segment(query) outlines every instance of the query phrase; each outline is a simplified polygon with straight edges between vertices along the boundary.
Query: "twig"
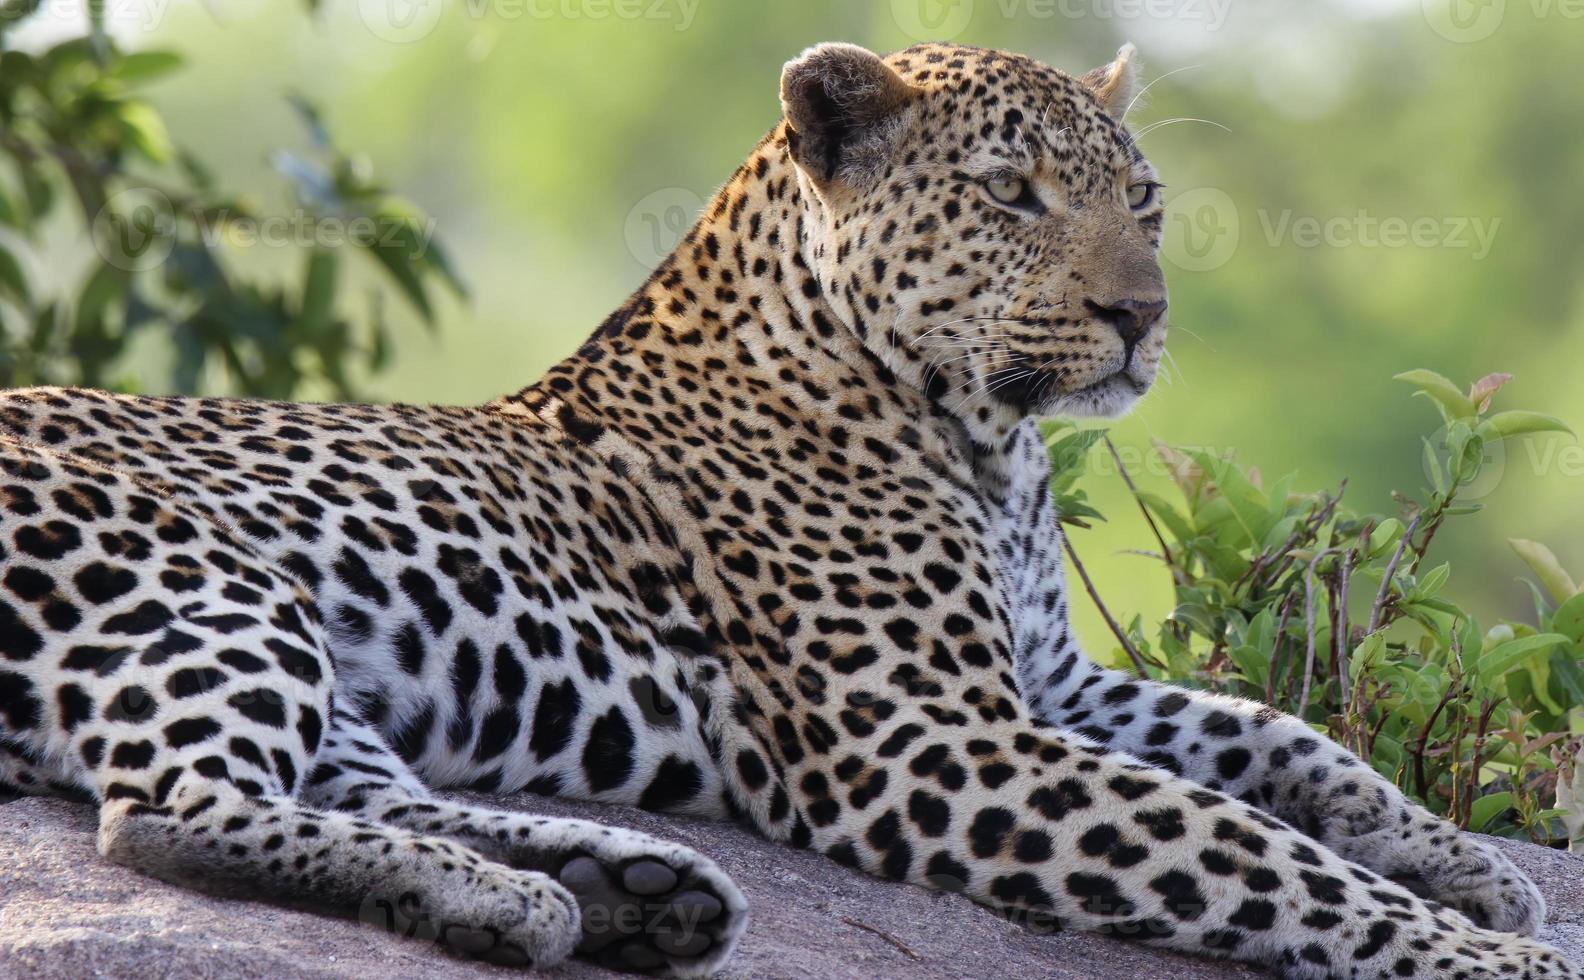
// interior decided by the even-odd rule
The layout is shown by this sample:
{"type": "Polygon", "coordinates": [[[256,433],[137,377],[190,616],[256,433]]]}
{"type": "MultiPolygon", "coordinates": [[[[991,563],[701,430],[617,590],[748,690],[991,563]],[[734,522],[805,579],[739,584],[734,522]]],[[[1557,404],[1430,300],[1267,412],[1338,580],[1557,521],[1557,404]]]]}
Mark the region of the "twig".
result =
{"type": "Polygon", "coordinates": [[[1349,636],[1348,606],[1350,582],[1354,552],[1350,549],[1342,554],[1337,585],[1337,597],[1334,603],[1333,613],[1335,620],[1333,642],[1336,659],[1336,673],[1338,680],[1344,724],[1351,728],[1351,720],[1347,716],[1349,706],[1352,699],[1348,680],[1349,636]]]}
{"type": "Polygon", "coordinates": [[[1269,669],[1267,678],[1266,703],[1275,705],[1275,692],[1279,658],[1284,646],[1283,642],[1292,607],[1296,600],[1297,592],[1289,592],[1283,602],[1269,669]]]}
{"type": "Polygon", "coordinates": [[[1305,664],[1300,696],[1294,714],[1302,719],[1308,703],[1316,654],[1315,603],[1314,599],[1316,566],[1328,555],[1336,549],[1332,548],[1321,551],[1311,562],[1306,573],[1306,614],[1307,640],[1305,664]]]}
{"type": "Polygon", "coordinates": [[[1442,712],[1459,692],[1461,681],[1448,686],[1438,703],[1429,716],[1418,739],[1413,753],[1415,782],[1419,798],[1429,800],[1424,769],[1424,755],[1431,730],[1442,712]]]}
{"type": "Polygon", "coordinates": [[[1419,524],[1422,514],[1416,514],[1412,519],[1387,566],[1384,577],[1371,610],[1365,635],[1374,633],[1378,629],[1383,612],[1390,595],[1391,588],[1396,570],[1419,524]]]}
{"type": "Polygon", "coordinates": [[[1125,464],[1111,439],[1106,435],[1101,438],[1118,467],[1119,474],[1130,491],[1137,505],[1161,547],[1163,560],[1172,569],[1174,579],[1177,578],[1173,554],[1157,524],[1141,497],[1138,490],[1125,464]]]}
{"type": "Polygon", "coordinates": [[[1468,825],[1472,818],[1472,807],[1478,788],[1478,775],[1481,764],[1481,758],[1488,732],[1489,721],[1498,703],[1482,699],[1482,709],[1478,721],[1472,759],[1467,778],[1467,787],[1462,804],[1462,814],[1458,824],[1460,828],[1466,830],[1471,829],[1468,825]]]}
{"type": "Polygon", "coordinates": [[[1133,663],[1140,677],[1147,676],[1145,661],[1120,627],[1100,598],[1084,566],[1074,550],[1069,536],[1064,536],[1065,550],[1074,567],[1078,572],[1087,592],[1091,599],[1133,663]]]}
{"type": "Polygon", "coordinates": [[[1280,563],[1270,567],[1269,581],[1277,581],[1293,559],[1290,551],[1301,541],[1313,537],[1330,517],[1340,502],[1346,490],[1347,480],[1343,479],[1335,496],[1327,496],[1323,505],[1306,520],[1303,527],[1298,529],[1278,548],[1269,552],[1262,552],[1232,586],[1234,592],[1246,582],[1255,587],[1260,572],[1267,570],[1266,563],[1280,559],[1280,563]]]}
{"type": "Polygon", "coordinates": [[[871,933],[879,937],[914,961],[921,961],[925,958],[891,933],[850,917],[843,917],[841,921],[846,924],[871,933]]]}

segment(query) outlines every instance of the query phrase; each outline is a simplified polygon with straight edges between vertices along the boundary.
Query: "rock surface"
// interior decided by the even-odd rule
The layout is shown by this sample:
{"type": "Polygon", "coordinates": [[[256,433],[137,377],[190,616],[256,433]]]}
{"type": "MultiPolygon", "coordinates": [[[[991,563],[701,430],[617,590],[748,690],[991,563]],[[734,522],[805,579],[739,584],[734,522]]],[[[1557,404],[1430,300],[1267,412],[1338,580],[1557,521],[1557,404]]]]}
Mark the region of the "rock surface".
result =
{"type": "MultiPolygon", "coordinates": [[[[83,805],[31,797],[0,806],[0,976],[76,980],[83,978],[316,978],[507,977],[501,970],[449,958],[419,943],[396,939],[371,927],[257,903],[218,900],[153,881],[108,863],[94,852],[95,814],[83,805]]],[[[736,827],[663,817],[639,811],[522,796],[516,806],[630,827],[691,845],[715,858],[748,894],[753,920],[724,978],[983,978],[1224,980],[1266,976],[1249,968],[1175,956],[1104,938],[1074,932],[1039,936],[961,898],[868,878],[811,853],[778,847],[736,827]]],[[[1505,847],[1545,891],[1552,913],[1543,937],[1584,963],[1584,858],[1513,843],[1505,847]]],[[[556,972],[583,979],[611,975],[579,962],[556,972]]]]}

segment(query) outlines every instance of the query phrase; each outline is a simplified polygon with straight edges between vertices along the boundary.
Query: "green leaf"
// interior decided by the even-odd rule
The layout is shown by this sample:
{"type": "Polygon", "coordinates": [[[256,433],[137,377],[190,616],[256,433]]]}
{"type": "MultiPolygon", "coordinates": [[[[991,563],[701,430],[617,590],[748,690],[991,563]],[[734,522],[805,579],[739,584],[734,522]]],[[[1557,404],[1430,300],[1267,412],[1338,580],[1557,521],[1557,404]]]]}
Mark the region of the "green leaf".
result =
{"type": "Polygon", "coordinates": [[[101,323],[112,304],[124,298],[127,285],[127,274],[107,263],[98,267],[85,283],[77,302],[73,329],[79,334],[92,331],[92,325],[101,323]]]}
{"type": "Polygon", "coordinates": [[[1251,542],[1257,543],[1263,541],[1275,520],[1264,494],[1256,488],[1240,468],[1234,464],[1200,451],[1188,453],[1205,472],[1210,473],[1223,498],[1251,542]]]}
{"type": "Polygon", "coordinates": [[[19,259],[4,245],[0,243],[0,296],[8,297],[21,307],[26,308],[31,306],[31,292],[24,269],[19,259]]]}
{"type": "Polygon", "coordinates": [[[1473,417],[1477,414],[1473,403],[1452,381],[1437,373],[1423,368],[1395,375],[1394,379],[1412,384],[1419,388],[1421,393],[1436,403],[1446,421],[1473,417]]]}
{"type": "Polygon", "coordinates": [[[1476,671],[1481,677],[1492,678],[1501,676],[1514,667],[1533,657],[1546,653],[1556,647],[1570,642],[1568,637],[1553,633],[1545,633],[1532,636],[1518,638],[1501,643],[1484,652],[1479,658],[1476,671]]]}
{"type": "Polygon", "coordinates": [[[1433,597],[1444,587],[1450,576],[1451,570],[1449,563],[1442,563],[1426,573],[1412,593],[1413,599],[1417,601],[1433,597]]]}
{"type": "Polygon", "coordinates": [[[45,217],[51,210],[55,200],[55,187],[40,168],[24,166],[21,171],[29,215],[36,222],[45,217]]]}
{"type": "Polygon", "coordinates": [[[330,319],[335,297],[337,273],[337,255],[330,250],[318,248],[309,253],[299,314],[300,319],[312,334],[330,319]]]}
{"type": "Polygon", "coordinates": [[[1549,432],[1561,432],[1570,435],[1575,435],[1572,429],[1565,423],[1557,418],[1539,413],[1526,411],[1508,411],[1493,415],[1480,424],[1477,431],[1486,438],[1503,439],[1513,436],[1532,433],[1549,432]]]}
{"type": "Polygon", "coordinates": [[[1295,515],[1283,518],[1272,525],[1259,544],[1263,551],[1273,551],[1283,545],[1291,538],[1299,523],[1299,517],[1295,515]]]}
{"type": "Polygon", "coordinates": [[[1579,592],[1577,585],[1549,548],[1543,544],[1523,539],[1509,539],[1509,544],[1513,550],[1532,570],[1549,593],[1559,602],[1565,602],[1579,592]]]}
{"type": "Polygon", "coordinates": [[[1197,534],[1187,520],[1169,503],[1157,495],[1141,490],[1139,497],[1149,509],[1168,529],[1179,542],[1185,544],[1195,538],[1197,534]]]}
{"type": "MultiPolygon", "coordinates": [[[[1550,682],[1552,674],[1551,660],[1542,658],[1531,660],[1526,664],[1526,668],[1534,700],[1540,703],[1548,714],[1555,716],[1566,715],[1566,708],[1551,695],[1552,687],[1550,682]]],[[[1533,705],[1524,703],[1521,699],[1514,698],[1520,710],[1532,709],[1533,705]]],[[[1509,676],[1509,693],[1512,691],[1512,680],[1518,675],[1514,674],[1509,676]]]]}
{"type": "Polygon", "coordinates": [[[1106,433],[1104,429],[1085,429],[1073,432],[1050,445],[1048,451],[1052,464],[1053,474],[1059,475],[1081,470],[1092,447],[1102,440],[1106,433]]]}
{"type": "Polygon", "coordinates": [[[1568,637],[1575,643],[1584,645],[1584,593],[1579,593],[1562,603],[1551,617],[1550,630],[1568,637]]]}
{"type": "Polygon", "coordinates": [[[1369,539],[1369,553],[1371,557],[1384,554],[1395,547],[1405,528],[1401,521],[1396,518],[1388,518],[1380,523],[1371,533],[1369,539]]]}
{"type": "Polygon", "coordinates": [[[167,163],[173,155],[173,146],[163,120],[153,106],[143,101],[129,101],[120,106],[117,115],[126,131],[127,137],[132,147],[154,163],[167,163]]]}
{"type": "Polygon", "coordinates": [[[1263,685],[1267,679],[1270,659],[1252,646],[1238,646],[1228,649],[1228,655],[1243,676],[1256,685],[1263,685]]]}
{"type": "Polygon", "coordinates": [[[7,188],[0,183],[0,225],[20,229],[23,224],[22,214],[7,188]]]}
{"type": "Polygon", "coordinates": [[[1481,796],[1473,802],[1470,811],[1469,830],[1480,831],[1501,814],[1512,807],[1513,796],[1511,792],[1504,791],[1481,796]]]}
{"type": "Polygon", "coordinates": [[[1267,490],[1266,494],[1271,510],[1275,512],[1284,511],[1288,505],[1288,499],[1292,492],[1292,487],[1298,474],[1290,472],[1281,478],[1267,490]]]}
{"type": "Polygon", "coordinates": [[[1268,659],[1274,651],[1277,639],[1276,634],[1277,623],[1271,607],[1267,606],[1258,613],[1250,622],[1246,635],[1248,643],[1268,659]]]}
{"type": "Polygon", "coordinates": [[[1477,663],[1484,650],[1484,638],[1477,619],[1466,614],[1457,624],[1452,636],[1457,654],[1466,670],[1473,668],[1477,663]]]}
{"type": "Polygon", "coordinates": [[[1558,650],[1552,653],[1550,661],[1551,677],[1568,697],[1573,705],[1584,705],[1584,668],[1569,650],[1558,650]]]}
{"type": "Polygon", "coordinates": [[[1422,464],[1424,471],[1430,479],[1432,488],[1436,494],[1446,494],[1448,487],[1447,477],[1440,460],[1430,439],[1426,438],[1422,440],[1422,464]]]}
{"type": "Polygon", "coordinates": [[[118,60],[111,73],[125,83],[135,85],[149,82],[179,69],[186,63],[181,56],[173,52],[165,51],[140,51],[124,55],[118,60]]]}
{"type": "Polygon", "coordinates": [[[1447,433],[1447,444],[1449,452],[1448,466],[1454,479],[1460,484],[1470,482],[1477,477],[1484,465],[1484,440],[1462,421],[1450,423],[1447,433]]]}

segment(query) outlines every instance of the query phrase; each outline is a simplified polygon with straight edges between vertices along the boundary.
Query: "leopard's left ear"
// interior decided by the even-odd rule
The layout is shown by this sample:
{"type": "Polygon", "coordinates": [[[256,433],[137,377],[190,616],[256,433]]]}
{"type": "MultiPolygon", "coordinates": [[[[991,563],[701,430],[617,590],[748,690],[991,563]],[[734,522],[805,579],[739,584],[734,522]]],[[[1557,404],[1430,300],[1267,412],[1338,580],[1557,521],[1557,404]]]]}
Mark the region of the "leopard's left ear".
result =
{"type": "Polygon", "coordinates": [[[824,184],[846,177],[861,181],[879,164],[888,151],[888,122],[897,118],[920,93],[887,65],[880,56],[852,44],[828,43],[809,48],[783,68],[781,95],[791,153],[799,166],[819,183],[824,184]]]}
{"type": "Polygon", "coordinates": [[[1114,61],[1109,64],[1091,71],[1081,77],[1079,81],[1091,90],[1109,114],[1117,121],[1121,121],[1137,96],[1139,87],[1139,74],[1135,45],[1127,43],[1120,48],[1114,61]]]}

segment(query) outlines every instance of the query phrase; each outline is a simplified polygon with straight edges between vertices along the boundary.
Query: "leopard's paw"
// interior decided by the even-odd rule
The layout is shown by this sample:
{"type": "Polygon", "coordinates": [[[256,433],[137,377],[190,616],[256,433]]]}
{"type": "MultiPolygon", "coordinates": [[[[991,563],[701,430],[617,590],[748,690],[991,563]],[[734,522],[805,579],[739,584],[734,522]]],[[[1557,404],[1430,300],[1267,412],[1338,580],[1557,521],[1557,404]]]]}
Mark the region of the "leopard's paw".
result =
{"type": "Polygon", "coordinates": [[[455,955],[509,967],[546,968],[565,960],[581,938],[579,905],[569,890],[549,876],[477,860],[460,850],[448,855],[448,842],[436,842],[437,846],[426,854],[437,859],[414,867],[400,883],[382,883],[375,895],[364,902],[358,918],[400,935],[433,942],[455,955]]]}
{"type": "Polygon", "coordinates": [[[1493,843],[1468,833],[1460,833],[1435,860],[1422,868],[1421,875],[1432,898],[1462,912],[1482,928],[1527,936],[1533,936],[1544,922],[1546,908],[1544,900],[1535,884],[1493,843]]]}
{"type": "Polygon", "coordinates": [[[747,903],[737,886],[712,861],[692,849],[634,831],[620,830],[582,821],[537,818],[525,838],[522,859],[554,876],[576,897],[582,917],[577,953],[616,970],[684,976],[708,976],[725,962],[747,925],[747,903]]]}

